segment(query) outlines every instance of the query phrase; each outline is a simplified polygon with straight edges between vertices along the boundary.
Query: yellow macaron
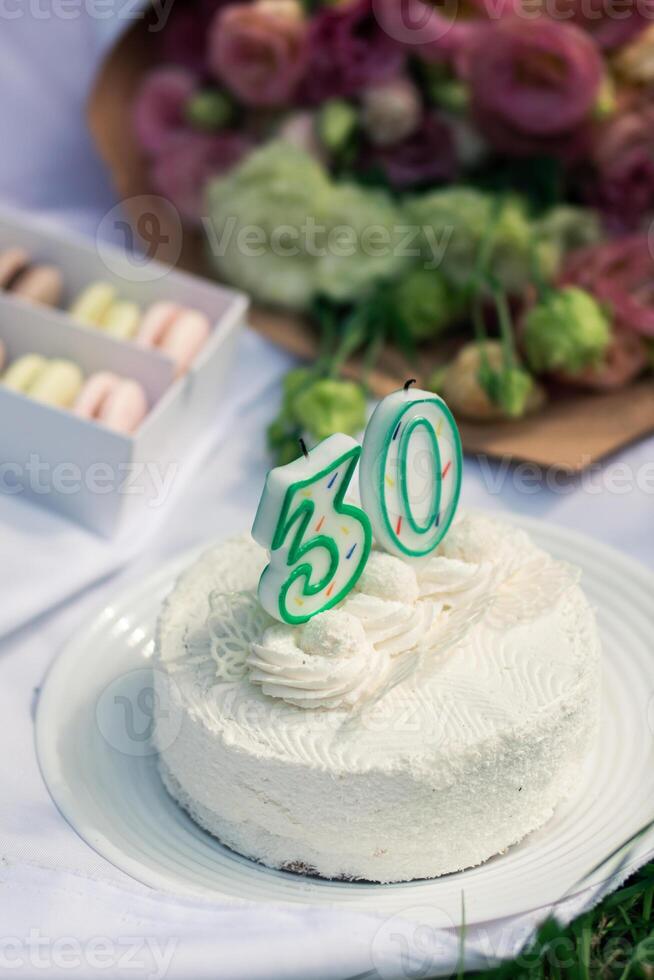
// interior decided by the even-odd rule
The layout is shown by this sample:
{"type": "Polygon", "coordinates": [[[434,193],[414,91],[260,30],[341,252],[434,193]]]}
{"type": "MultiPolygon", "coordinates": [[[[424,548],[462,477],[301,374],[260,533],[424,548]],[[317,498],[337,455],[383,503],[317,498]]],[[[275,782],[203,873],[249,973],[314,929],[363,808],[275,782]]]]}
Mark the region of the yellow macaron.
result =
{"type": "Polygon", "coordinates": [[[92,283],[81,292],[70,308],[69,313],[74,320],[81,325],[97,328],[110,335],[123,340],[132,339],[137,333],[141,319],[141,311],[136,303],[119,300],[115,289],[110,283],[98,281],[92,283]]]}
{"type": "Polygon", "coordinates": [[[80,293],[71,306],[69,312],[72,318],[81,325],[95,327],[99,327],[116,299],[116,290],[110,283],[98,281],[90,284],[80,293]]]}
{"type": "Polygon", "coordinates": [[[69,407],[75,402],[83,383],[82,371],[75,362],[64,359],[47,359],[35,354],[27,354],[14,361],[2,377],[2,382],[6,387],[29,396],[48,405],[65,408],[69,407]]]}

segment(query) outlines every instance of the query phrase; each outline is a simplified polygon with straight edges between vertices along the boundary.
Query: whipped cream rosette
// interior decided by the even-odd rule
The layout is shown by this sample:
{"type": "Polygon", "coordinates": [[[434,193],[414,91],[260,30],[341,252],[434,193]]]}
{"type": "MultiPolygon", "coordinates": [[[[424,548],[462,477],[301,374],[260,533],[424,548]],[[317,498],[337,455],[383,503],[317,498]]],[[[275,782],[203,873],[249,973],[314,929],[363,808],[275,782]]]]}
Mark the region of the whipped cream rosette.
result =
{"type": "Polygon", "coordinates": [[[276,624],[265,631],[260,642],[254,642],[248,663],[250,683],[259,685],[266,695],[279,698],[300,708],[332,708],[352,706],[371,692],[380,676],[384,676],[388,668],[388,655],[373,648],[360,621],[354,616],[343,610],[333,610],[324,613],[303,626],[295,628],[282,624],[276,624]]]}

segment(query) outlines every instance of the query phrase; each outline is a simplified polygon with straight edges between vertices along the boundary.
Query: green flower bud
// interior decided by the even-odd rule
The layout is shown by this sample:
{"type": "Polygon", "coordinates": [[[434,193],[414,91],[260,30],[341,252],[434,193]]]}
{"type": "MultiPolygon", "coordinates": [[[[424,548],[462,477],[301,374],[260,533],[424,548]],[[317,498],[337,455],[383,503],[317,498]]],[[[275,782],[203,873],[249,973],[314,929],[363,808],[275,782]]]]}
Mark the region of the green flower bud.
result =
{"type": "Polygon", "coordinates": [[[427,389],[437,394],[442,394],[448,371],[448,365],[442,365],[431,372],[426,385],[427,389]]]}
{"type": "Polygon", "coordinates": [[[506,353],[500,340],[490,340],[482,343],[472,342],[464,346],[451,363],[436,370],[430,380],[430,387],[442,395],[455,415],[478,422],[490,422],[519,417],[538,410],[545,402],[545,392],[535,379],[521,366],[515,363],[507,363],[506,353]]]}
{"type": "MultiPolygon", "coordinates": [[[[515,195],[507,198],[501,209],[492,234],[493,246],[491,252],[490,269],[504,290],[513,295],[520,295],[531,281],[532,273],[533,232],[524,201],[515,195]]],[[[542,255],[541,261],[546,260],[546,256],[542,255]]]]}
{"type": "Polygon", "coordinates": [[[293,414],[303,428],[307,430],[314,439],[321,440],[337,432],[354,435],[366,425],[366,401],[362,387],[356,382],[330,379],[322,379],[303,389],[293,400],[292,407],[293,414]]]}
{"type": "Polygon", "coordinates": [[[298,439],[289,437],[276,447],[274,455],[276,466],[283,466],[294,461],[299,458],[301,454],[301,450],[298,439]]]}
{"type": "Polygon", "coordinates": [[[529,282],[525,286],[534,284],[541,287],[543,283],[550,283],[558,276],[561,267],[562,253],[555,241],[545,240],[534,242],[534,255],[533,266],[529,274],[529,282]],[[533,283],[537,275],[538,281],[533,283]]]}
{"type": "Polygon", "coordinates": [[[601,224],[598,215],[590,209],[568,205],[558,205],[549,211],[534,224],[534,231],[536,239],[535,254],[538,271],[541,279],[551,281],[557,277],[564,257],[569,251],[597,243],[601,237],[601,224]]]}
{"type": "Polygon", "coordinates": [[[531,279],[533,243],[533,230],[524,201],[516,195],[506,198],[499,204],[493,196],[473,188],[455,185],[414,198],[407,206],[409,220],[422,229],[421,245],[424,257],[433,259],[434,242],[444,243],[439,269],[448,280],[459,287],[467,287],[477,266],[482,247],[486,252],[486,273],[491,273],[503,289],[511,294],[521,294],[531,279]]]}
{"type": "Polygon", "coordinates": [[[422,341],[439,336],[447,329],[460,311],[460,304],[454,290],[439,271],[416,268],[401,278],[393,288],[392,301],[398,317],[414,340],[422,341]]]}
{"type": "Polygon", "coordinates": [[[232,103],[224,93],[214,90],[206,90],[196,93],[187,103],[185,111],[188,122],[193,126],[199,129],[210,131],[220,130],[229,124],[232,120],[234,112],[232,103]]]}
{"type": "Polygon", "coordinates": [[[494,370],[482,364],[479,375],[479,382],[493,403],[502,409],[504,415],[510,418],[518,418],[524,415],[534,388],[534,380],[528,372],[518,367],[504,367],[499,370],[494,370]]]}
{"type": "Polygon", "coordinates": [[[291,428],[290,420],[282,413],[267,427],[267,438],[269,449],[276,450],[289,439],[289,435],[291,428]]]}
{"type": "Polygon", "coordinates": [[[597,121],[602,121],[614,115],[617,108],[617,102],[615,85],[610,74],[606,73],[600,85],[595,104],[593,108],[593,116],[597,121]]]}
{"type": "Polygon", "coordinates": [[[433,82],[429,89],[429,93],[435,103],[450,112],[457,114],[462,113],[468,108],[469,102],[469,90],[467,86],[457,79],[450,78],[433,82]]]}
{"type": "Polygon", "coordinates": [[[338,154],[347,146],[357,126],[358,121],[357,112],[351,104],[343,100],[334,99],[326,102],[322,107],[318,117],[318,133],[322,143],[331,153],[338,154]]]}
{"type": "Polygon", "coordinates": [[[573,374],[590,365],[599,364],[611,340],[611,326],[602,308],[593,296],[578,287],[570,286],[550,293],[528,312],[524,322],[523,341],[528,363],[533,370],[539,373],[560,370],[573,374]]]}
{"type": "Polygon", "coordinates": [[[282,383],[283,400],[282,403],[282,414],[292,418],[294,417],[293,408],[294,399],[301,391],[309,386],[315,378],[313,370],[307,367],[298,367],[288,372],[285,376],[282,383]]]}

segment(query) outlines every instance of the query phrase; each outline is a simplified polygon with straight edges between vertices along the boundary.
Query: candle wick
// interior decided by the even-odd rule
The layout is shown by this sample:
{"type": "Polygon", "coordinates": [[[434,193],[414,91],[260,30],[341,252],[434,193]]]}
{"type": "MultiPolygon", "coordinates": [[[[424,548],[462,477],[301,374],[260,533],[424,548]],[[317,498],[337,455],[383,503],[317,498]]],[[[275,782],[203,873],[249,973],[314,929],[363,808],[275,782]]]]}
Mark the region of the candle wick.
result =
{"type": "Polygon", "coordinates": [[[411,378],[406,381],[403,387],[405,392],[409,392],[408,391],[411,386],[411,385],[416,384],[416,380],[415,378],[411,378]]]}
{"type": "Polygon", "coordinates": [[[305,458],[308,459],[309,457],[309,453],[304,439],[300,437],[298,440],[301,450],[305,458]]]}

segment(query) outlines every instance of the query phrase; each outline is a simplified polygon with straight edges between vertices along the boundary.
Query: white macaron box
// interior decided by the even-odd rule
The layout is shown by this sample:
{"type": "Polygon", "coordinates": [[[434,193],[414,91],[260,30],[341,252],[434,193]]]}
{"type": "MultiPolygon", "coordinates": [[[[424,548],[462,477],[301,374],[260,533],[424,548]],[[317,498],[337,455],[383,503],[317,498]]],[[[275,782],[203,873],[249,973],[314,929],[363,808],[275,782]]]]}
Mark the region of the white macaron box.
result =
{"type": "Polygon", "coordinates": [[[100,534],[109,537],[143,516],[143,507],[156,506],[163,480],[177,479],[187,472],[209,423],[216,420],[236,337],[244,321],[249,302],[243,294],[151,262],[144,263],[117,249],[69,234],[47,223],[36,221],[12,210],[0,209],[0,253],[20,247],[36,262],[51,264],[61,271],[64,286],[60,308],[47,307],[0,291],[0,338],[5,354],[5,370],[26,354],[75,362],[85,379],[101,371],[138,382],[147,399],[148,412],[132,434],[117,431],[92,418],[80,417],[68,408],[56,407],[0,383],[0,492],[23,496],[58,512],[100,534]],[[111,284],[120,300],[138,304],[142,311],[163,300],[206,314],[212,326],[208,337],[188,369],[179,376],[175,362],[158,348],[142,349],[132,340],[118,339],[99,329],[77,324],[67,311],[77,296],[93,282],[111,284]]]}

